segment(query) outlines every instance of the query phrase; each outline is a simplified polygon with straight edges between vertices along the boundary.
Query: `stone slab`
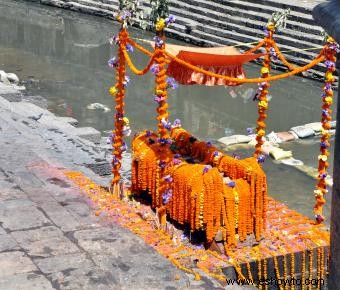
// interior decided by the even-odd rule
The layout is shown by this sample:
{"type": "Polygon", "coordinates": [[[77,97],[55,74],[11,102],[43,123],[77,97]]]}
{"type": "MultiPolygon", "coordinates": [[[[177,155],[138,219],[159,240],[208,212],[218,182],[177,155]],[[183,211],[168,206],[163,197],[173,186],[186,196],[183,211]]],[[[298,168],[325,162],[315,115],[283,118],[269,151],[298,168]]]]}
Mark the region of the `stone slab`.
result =
{"type": "MultiPolygon", "coordinates": [[[[14,251],[10,252],[6,252],[0,253],[0,278],[16,274],[25,273],[29,272],[36,271],[38,270],[31,260],[27,257],[26,257],[24,253],[19,251],[14,251]]],[[[0,289],[6,289],[1,287],[0,287],[0,289]]]]}
{"type": "Polygon", "coordinates": [[[35,263],[43,273],[48,274],[59,272],[69,271],[70,269],[87,268],[94,266],[93,262],[87,258],[85,253],[80,254],[79,252],[75,254],[63,255],[44,258],[45,259],[34,259],[35,263]]]}
{"type": "Polygon", "coordinates": [[[19,248],[17,243],[10,235],[6,234],[0,234],[0,252],[15,250],[18,250],[19,248]]]}
{"type": "Polygon", "coordinates": [[[0,219],[2,222],[2,226],[10,231],[14,231],[38,227],[49,225],[51,225],[51,221],[46,218],[41,211],[40,211],[34,206],[17,206],[13,208],[2,209],[0,203],[0,219]]]}
{"type": "Polygon", "coordinates": [[[34,273],[23,273],[25,274],[20,274],[9,276],[4,277],[0,277],[0,289],[9,290],[48,290],[57,289],[53,287],[48,279],[42,275],[41,275],[34,273]]]}
{"type": "Polygon", "coordinates": [[[58,121],[59,120],[63,122],[67,123],[73,126],[77,126],[78,124],[78,120],[74,118],[70,117],[58,117],[58,121]]]}
{"type": "Polygon", "coordinates": [[[81,128],[76,128],[72,133],[77,136],[84,139],[88,140],[94,143],[100,143],[101,135],[101,133],[97,130],[91,127],[79,127],[81,128]]]}
{"type": "MultiPolygon", "coordinates": [[[[102,270],[97,267],[90,267],[92,268],[70,269],[66,271],[51,274],[47,277],[60,289],[67,290],[83,289],[81,290],[95,290],[122,289],[121,285],[117,284],[117,282],[115,278],[110,272],[102,270]]],[[[137,288],[133,288],[138,290],[138,285],[137,288]]]]}
{"type": "Polygon", "coordinates": [[[13,232],[12,235],[22,248],[27,251],[30,256],[39,257],[47,257],[57,255],[76,253],[81,250],[65,236],[61,230],[55,227],[50,226],[48,227],[43,227],[38,229],[32,230],[21,231],[13,232]]]}

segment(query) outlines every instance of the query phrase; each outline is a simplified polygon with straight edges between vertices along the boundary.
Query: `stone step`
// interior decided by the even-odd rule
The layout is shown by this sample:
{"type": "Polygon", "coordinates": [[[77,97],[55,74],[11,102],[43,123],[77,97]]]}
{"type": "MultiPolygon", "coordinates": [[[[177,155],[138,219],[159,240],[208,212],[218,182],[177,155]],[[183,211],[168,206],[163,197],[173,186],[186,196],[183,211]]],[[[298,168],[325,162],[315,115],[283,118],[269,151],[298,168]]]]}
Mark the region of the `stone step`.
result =
{"type": "MultiPolygon", "coordinates": [[[[256,35],[263,35],[262,31],[266,23],[268,18],[264,22],[254,18],[249,21],[249,19],[243,17],[218,13],[218,14],[214,11],[207,11],[199,7],[193,7],[175,0],[170,10],[175,15],[184,17],[184,19],[189,19],[197,22],[198,23],[202,23],[202,19],[206,25],[207,24],[218,27],[225,30],[234,30],[245,31],[245,33],[256,35]],[[187,11],[193,12],[189,16],[187,11]]],[[[315,29],[311,26],[306,24],[298,24],[294,22],[288,21],[286,29],[277,32],[280,35],[290,36],[295,39],[297,38],[310,43],[318,43],[322,42],[321,29],[315,29]]]]}

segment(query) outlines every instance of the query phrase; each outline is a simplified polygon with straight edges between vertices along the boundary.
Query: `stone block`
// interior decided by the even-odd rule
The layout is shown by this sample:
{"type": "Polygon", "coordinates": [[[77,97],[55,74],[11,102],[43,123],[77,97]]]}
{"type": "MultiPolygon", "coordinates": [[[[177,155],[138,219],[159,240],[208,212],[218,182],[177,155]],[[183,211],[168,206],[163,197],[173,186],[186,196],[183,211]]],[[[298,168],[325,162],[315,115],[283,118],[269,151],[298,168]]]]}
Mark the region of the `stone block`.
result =
{"type": "Polygon", "coordinates": [[[19,248],[17,242],[9,235],[7,234],[0,234],[0,252],[9,251],[16,249],[17,251],[19,248]]]}
{"type": "Polygon", "coordinates": [[[78,124],[78,120],[74,118],[70,117],[57,117],[57,119],[61,121],[69,124],[73,126],[77,126],[78,124]]]}
{"type": "Polygon", "coordinates": [[[83,127],[79,128],[76,128],[72,133],[77,136],[84,139],[88,140],[94,143],[100,143],[101,135],[101,133],[97,130],[91,127],[83,127]]]}
{"type": "Polygon", "coordinates": [[[71,268],[67,270],[61,272],[50,274],[48,277],[54,285],[57,285],[58,289],[71,290],[77,289],[88,290],[92,290],[94,289],[99,290],[118,289],[122,289],[122,285],[119,285],[116,280],[112,273],[103,270],[96,267],[90,267],[86,268],[74,269],[71,268]]]}
{"type": "Polygon", "coordinates": [[[22,248],[23,248],[27,251],[29,255],[37,257],[47,257],[57,255],[61,255],[65,254],[76,253],[80,251],[79,248],[66,237],[61,230],[55,227],[50,226],[33,230],[19,231],[13,232],[12,235],[16,240],[22,248]]]}
{"type": "Polygon", "coordinates": [[[81,229],[84,225],[75,219],[75,218],[71,213],[71,212],[66,209],[59,203],[55,201],[53,202],[54,201],[50,202],[44,202],[40,204],[40,207],[45,213],[62,231],[66,232],[73,231],[79,229],[81,229]]]}
{"type": "Polygon", "coordinates": [[[83,254],[77,253],[75,254],[63,255],[44,258],[34,259],[35,264],[36,264],[43,273],[48,274],[59,272],[62,272],[69,269],[88,268],[89,268],[93,266],[93,264],[90,260],[86,258],[86,254],[83,254]]]}
{"type": "MultiPolygon", "coordinates": [[[[24,253],[19,251],[11,251],[13,252],[8,252],[0,253],[0,278],[16,274],[25,273],[29,272],[36,271],[38,270],[31,260],[27,256],[26,258],[24,253]]],[[[0,289],[5,289],[7,290],[7,288],[1,288],[0,286],[0,289]]]]}
{"type": "Polygon", "coordinates": [[[3,223],[2,226],[8,230],[13,231],[27,229],[35,227],[39,227],[47,225],[51,225],[51,221],[46,218],[36,207],[32,205],[26,206],[20,206],[20,200],[13,200],[12,207],[4,208],[1,202],[0,205],[0,219],[3,223]],[[17,201],[19,205],[15,206],[15,204],[17,201]]]}
{"type": "Polygon", "coordinates": [[[34,273],[22,273],[24,274],[11,275],[13,276],[0,277],[0,289],[13,290],[46,290],[50,290],[55,289],[48,280],[47,278],[46,278],[42,275],[34,273]]]}

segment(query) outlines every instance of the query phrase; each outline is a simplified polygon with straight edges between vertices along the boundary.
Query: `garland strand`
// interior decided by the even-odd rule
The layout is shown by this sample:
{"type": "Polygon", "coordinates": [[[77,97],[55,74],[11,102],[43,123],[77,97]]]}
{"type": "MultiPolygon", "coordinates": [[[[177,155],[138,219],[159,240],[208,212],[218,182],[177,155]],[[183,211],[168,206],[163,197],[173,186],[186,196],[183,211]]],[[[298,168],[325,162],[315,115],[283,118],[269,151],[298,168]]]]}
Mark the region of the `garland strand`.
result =
{"type": "MultiPolygon", "coordinates": [[[[257,131],[255,150],[254,157],[258,159],[259,163],[263,161],[260,157],[262,150],[262,146],[264,142],[263,138],[265,135],[265,130],[266,126],[265,121],[267,116],[266,112],[268,108],[268,101],[267,97],[268,93],[268,89],[270,85],[269,82],[261,82],[259,87],[260,92],[258,98],[258,116],[256,132],[257,131]]],[[[264,40],[265,42],[265,48],[267,53],[265,56],[261,70],[261,74],[263,79],[270,77],[270,62],[271,64],[270,51],[272,46],[273,40],[273,35],[275,27],[271,24],[267,24],[267,35],[264,40]]]]}
{"type": "Polygon", "coordinates": [[[324,91],[322,95],[322,99],[323,103],[322,108],[322,114],[321,119],[322,127],[320,145],[320,154],[318,157],[319,161],[318,168],[318,177],[317,181],[316,190],[314,191],[316,200],[314,208],[315,219],[318,224],[323,222],[325,219],[323,215],[323,207],[326,202],[323,196],[327,193],[326,184],[326,178],[328,174],[327,170],[329,166],[328,160],[329,154],[330,156],[329,149],[330,143],[329,143],[331,124],[330,125],[332,111],[331,107],[333,100],[334,93],[332,89],[332,85],[336,79],[333,74],[336,70],[335,65],[336,59],[336,55],[338,47],[333,38],[328,37],[326,45],[324,52],[326,60],[325,63],[327,70],[325,74],[325,84],[323,88],[324,91]]]}
{"type": "Polygon", "coordinates": [[[111,182],[111,186],[117,186],[120,179],[120,173],[122,153],[123,139],[124,113],[125,84],[126,76],[126,61],[124,56],[124,52],[126,45],[128,37],[128,33],[126,29],[122,28],[119,33],[119,49],[118,54],[119,60],[117,70],[116,85],[108,90],[112,96],[115,97],[116,107],[115,124],[115,128],[113,142],[113,149],[112,172],[114,176],[111,182]]]}

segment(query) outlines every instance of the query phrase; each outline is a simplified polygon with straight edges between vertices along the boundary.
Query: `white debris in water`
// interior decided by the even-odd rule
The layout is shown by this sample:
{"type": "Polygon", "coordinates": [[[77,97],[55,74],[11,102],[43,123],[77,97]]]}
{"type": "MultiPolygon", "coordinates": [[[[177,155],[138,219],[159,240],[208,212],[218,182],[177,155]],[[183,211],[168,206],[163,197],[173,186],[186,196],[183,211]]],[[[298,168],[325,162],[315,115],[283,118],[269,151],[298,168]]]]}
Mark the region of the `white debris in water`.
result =
{"type": "Polygon", "coordinates": [[[87,109],[92,110],[103,110],[104,112],[108,112],[112,110],[108,107],[100,103],[93,103],[88,105],[87,104],[87,109]]]}

